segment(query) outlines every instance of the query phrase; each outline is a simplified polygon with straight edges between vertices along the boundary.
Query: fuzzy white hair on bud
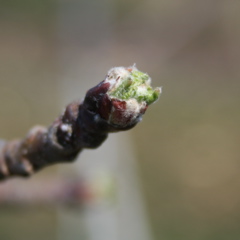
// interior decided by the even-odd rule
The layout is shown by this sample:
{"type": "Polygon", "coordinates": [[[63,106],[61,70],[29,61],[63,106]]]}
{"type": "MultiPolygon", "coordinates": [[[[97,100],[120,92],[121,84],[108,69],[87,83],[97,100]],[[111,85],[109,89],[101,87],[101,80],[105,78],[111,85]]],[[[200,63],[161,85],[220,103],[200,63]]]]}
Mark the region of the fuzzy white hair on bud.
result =
{"type": "Polygon", "coordinates": [[[114,98],[118,98],[116,99],[123,100],[136,99],[138,103],[144,102],[148,105],[154,102],[158,99],[161,92],[161,88],[152,89],[151,84],[151,79],[147,74],[142,72],[138,70],[135,65],[128,67],[117,67],[110,69],[106,78],[105,81],[110,83],[110,87],[108,93],[109,97],[114,98]]]}

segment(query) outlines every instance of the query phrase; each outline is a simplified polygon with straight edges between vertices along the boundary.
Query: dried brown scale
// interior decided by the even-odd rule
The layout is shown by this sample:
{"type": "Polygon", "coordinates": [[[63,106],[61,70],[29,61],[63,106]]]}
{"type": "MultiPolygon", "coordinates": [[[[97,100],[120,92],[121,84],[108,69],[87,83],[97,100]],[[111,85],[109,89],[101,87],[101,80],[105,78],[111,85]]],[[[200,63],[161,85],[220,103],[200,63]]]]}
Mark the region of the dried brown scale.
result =
{"type": "MultiPolygon", "coordinates": [[[[116,132],[130,129],[136,125],[141,119],[141,117],[147,109],[147,105],[141,106],[140,110],[136,111],[127,109],[127,101],[114,98],[110,98],[107,93],[112,85],[104,80],[96,86],[88,91],[83,102],[74,102],[68,105],[62,115],[55,120],[49,128],[37,126],[30,130],[26,137],[22,140],[16,140],[8,142],[0,142],[0,180],[6,179],[13,176],[28,176],[41,169],[49,165],[64,162],[72,162],[83,148],[95,148],[100,146],[107,137],[109,132],[116,132]]],[[[120,81],[118,76],[116,82],[120,81]]]]}

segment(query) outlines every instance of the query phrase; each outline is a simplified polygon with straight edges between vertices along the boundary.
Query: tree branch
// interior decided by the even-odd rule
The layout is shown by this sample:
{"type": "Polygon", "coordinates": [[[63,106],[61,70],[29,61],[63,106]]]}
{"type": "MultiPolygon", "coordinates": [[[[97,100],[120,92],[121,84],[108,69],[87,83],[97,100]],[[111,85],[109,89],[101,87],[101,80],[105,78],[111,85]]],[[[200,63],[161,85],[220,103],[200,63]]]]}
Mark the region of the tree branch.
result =
{"type": "Polygon", "coordinates": [[[79,178],[73,178],[69,179],[61,178],[53,177],[55,178],[45,178],[40,181],[31,181],[27,184],[23,182],[19,182],[18,184],[3,184],[0,189],[0,209],[9,206],[21,207],[23,206],[48,205],[52,205],[56,206],[58,204],[69,205],[74,204],[79,205],[93,203],[99,199],[104,193],[107,197],[111,197],[111,191],[106,188],[106,186],[101,186],[102,195],[100,195],[85,179],[79,178]]]}
{"type": "Polygon", "coordinates": [[[8,142],[2,142],[0,145],[0,180],[6,179],[12,176],[28,176],[41,169],[49,165],[64,162],[72,162],[83,148],[96,148],[102,144],[110,132],[116,132],[130,129],[138,123],[149,105],[157,100],[161,91],[161,88],[152,89],[150,85],[151,79],[147,74],[140,72],[135,66],[127,68],[121,67],[112,68],[104,80],[96,86],[88,91],[83,102],[74,102],[69,104],[62,115],[55,120],[50,127],[46,128],[41,126],[37,126],[31,129],[27,135],[23,140],[15,140],[8,142]]]}

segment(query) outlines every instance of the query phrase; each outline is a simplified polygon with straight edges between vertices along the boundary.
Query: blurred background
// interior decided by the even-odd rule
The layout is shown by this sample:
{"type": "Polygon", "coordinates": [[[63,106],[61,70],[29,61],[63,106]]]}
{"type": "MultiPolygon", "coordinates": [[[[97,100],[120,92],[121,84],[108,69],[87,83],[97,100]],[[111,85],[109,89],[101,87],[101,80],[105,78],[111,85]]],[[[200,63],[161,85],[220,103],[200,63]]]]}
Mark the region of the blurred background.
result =
{"type": "Polygon", "coordinates": [[[79,239],[84,240],[209,240],[240,240],[240,127],[240,92],[240,50],[239,45],[240,39],[239,16],[240,2],[236,0],[181,0],[177,1],[137,0],[38,0],[6,1],[1,0],[0,5],[0,126],[1,138],[8,139],[23,137],[30,128],[36,124],[49,125],[70,101],[83,98],[86,91],[103,79],[109,69],[114,66],[128,66],[136,63],[139,69],[149,74],[153,80],[153,86],[164,86],[160,101],[150,107],[141,123],[131,131],[117,134],[111,134],[106,142],[98,150],[85,150],[74,164],[49,167],[27,180],[13,179],[0,184],[0,240],[36,240],[40,239],[51,240],[79,239]],[[62,191],[66,199],[57,199],[52,196],[55,191],[62,191]]]}

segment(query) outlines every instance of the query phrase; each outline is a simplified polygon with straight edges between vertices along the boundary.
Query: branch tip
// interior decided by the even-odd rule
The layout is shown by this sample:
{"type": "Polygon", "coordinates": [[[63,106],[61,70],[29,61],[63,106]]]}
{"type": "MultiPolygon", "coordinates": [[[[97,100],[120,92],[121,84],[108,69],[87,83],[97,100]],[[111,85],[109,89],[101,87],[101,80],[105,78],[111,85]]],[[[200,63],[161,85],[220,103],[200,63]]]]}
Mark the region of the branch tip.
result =
{"type": "Polygon", "coordinates": [[[117,67],[110,69],[105,79],[87,92],[83,102],[73,102],[68,105],[62,115],[59,117],[47,128],[39,126],[33,128],[23,140],[16,140],[4,143],[0,149],[0,179],[2,180],[15,175],[24,176],[28,176],[45,167],[56,163],[73,161],[83,148],[95,148],[100,146],[107,137],[109,132],[116,132],[131,129],[141,120],[143,115],[150,104],[154,103],[159,97],[161,92],[161,88],[152,89],[151,84],[151,79],[149,75],[138,70],[135,65],[130,67],[117,67]]]}

